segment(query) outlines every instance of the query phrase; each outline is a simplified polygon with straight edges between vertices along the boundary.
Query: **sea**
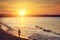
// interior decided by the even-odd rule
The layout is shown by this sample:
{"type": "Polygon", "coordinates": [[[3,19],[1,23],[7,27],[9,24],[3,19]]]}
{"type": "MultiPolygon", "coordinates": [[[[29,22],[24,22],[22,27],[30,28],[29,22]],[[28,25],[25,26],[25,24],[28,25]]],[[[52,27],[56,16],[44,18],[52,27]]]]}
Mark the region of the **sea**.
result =
{"type": "MultiPolygon", "coordinates": [[[[3,17],[5,18],[0,18],[0,22],[2,23],[2,27],[6,32],[16,36],[17,34],[18,36],[18,30],[22,31],[21,32],[21,36],[28,38],[30,38],[32,35],[37,34],[35,35],[39,34],[43,34],[51,36],[56,36],[60,37],[60,17],[3,17]],[[50,32],[46,31],[49,30],[50,30],[50,32]],[[8,31],[6,30],[11,29],[8,31]],[[45,28],[45,32],[44,30],[45,28]]],[[[37,36],[36,35],[36,37],[37,37],[37,36]]]]}

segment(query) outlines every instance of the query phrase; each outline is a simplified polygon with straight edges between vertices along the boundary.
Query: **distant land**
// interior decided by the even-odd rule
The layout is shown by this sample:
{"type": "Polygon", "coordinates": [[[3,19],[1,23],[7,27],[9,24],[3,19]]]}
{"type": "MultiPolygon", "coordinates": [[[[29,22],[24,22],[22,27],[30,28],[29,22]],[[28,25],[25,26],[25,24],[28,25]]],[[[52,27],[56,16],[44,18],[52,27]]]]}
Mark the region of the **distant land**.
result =
{"type": "Polygon", "coordinates": [[[60,17],[60,15],[34,15],[34,17],[60,17]]]}
{"type": "MultiPolygon", "coordinates": [[[[24,15],[27,17],[60,17],[60,15],[24,15]]],[[[22,17],[20,15],[16,15],[10,14],[0,14],[0,17],[22,17]]]]}

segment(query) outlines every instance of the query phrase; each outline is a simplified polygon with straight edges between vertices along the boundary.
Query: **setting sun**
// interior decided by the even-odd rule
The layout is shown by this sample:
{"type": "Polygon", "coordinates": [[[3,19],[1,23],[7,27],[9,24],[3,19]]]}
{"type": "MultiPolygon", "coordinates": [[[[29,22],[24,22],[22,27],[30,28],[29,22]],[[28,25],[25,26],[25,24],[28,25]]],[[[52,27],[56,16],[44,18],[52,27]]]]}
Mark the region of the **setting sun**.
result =
{"type": "Polygon", "coordinates": [[[22,10],[18,13],[22,16],[26,13],[24,12],[26,11],[22,10]]]}

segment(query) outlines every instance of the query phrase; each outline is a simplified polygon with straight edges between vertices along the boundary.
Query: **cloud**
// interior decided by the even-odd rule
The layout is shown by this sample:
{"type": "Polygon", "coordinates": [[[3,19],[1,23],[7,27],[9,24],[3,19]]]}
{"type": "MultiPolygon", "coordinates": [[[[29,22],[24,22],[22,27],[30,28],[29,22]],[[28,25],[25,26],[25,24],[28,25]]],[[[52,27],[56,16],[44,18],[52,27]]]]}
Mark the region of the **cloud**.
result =
{"type": "Polygon", "coordinates": [[[29,2],[41,3],[47,3],[45,4],[49,3],[52,4],[50,3],[55,4],[60,4],[60,0],[0,0],[0,2],[9,2],[13,3],[16,2],[14,3],[19,2],[26,2],[24,1],[29,2]]]}
{"type": "Polygon", "coordinates": [[[52,14],[59,14],[60,12],[60,0],[0,0],[0,10],[4,10],[2,9],[7,10],[18,10],[25,9],[29,11],[31,11],[31,13],[39,13],[37,14],[41,13],[39,14],[43,13],[42,14],[48,13],[47,14],[49,13],[50,14],[54,13],[52,14]]]}
{"type": "Polygon", "coordinates": [[[33,2],[40,3],[51,4],[60,4],[60,0],[36,0],[33,2]]]}

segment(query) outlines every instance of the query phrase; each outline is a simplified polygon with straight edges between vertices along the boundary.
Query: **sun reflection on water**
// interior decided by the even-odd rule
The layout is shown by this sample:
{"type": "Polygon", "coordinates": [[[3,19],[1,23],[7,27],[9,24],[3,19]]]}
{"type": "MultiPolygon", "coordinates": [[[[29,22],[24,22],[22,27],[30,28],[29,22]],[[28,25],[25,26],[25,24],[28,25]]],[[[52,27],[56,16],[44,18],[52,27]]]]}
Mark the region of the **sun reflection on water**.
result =
{"type": "Polygon", "coordinates": [[[24,27],[24,17],[20,17],[20,26],[23,27],[24,27]]]}

